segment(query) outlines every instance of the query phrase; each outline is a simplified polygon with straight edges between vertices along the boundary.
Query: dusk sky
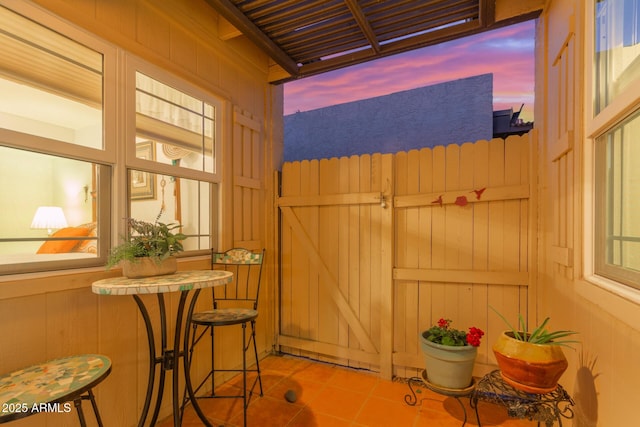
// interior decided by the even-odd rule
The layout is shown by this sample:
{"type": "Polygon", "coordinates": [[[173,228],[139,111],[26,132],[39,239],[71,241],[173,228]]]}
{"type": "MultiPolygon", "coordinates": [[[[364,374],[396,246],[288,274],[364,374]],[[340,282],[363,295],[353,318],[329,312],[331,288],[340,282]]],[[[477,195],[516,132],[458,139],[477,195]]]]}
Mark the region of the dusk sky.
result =
{"type": "Polygon", "coordinates": [[[534,89],[534,69],[535,25],[533,20],[515,25],[426,48],[392,56],[284,84],[284,115],[291,114],[388,94],[486,73],[493,73],[493,92],[494,110],[513,108],[517,110],[525,103],[521,116],[526,121],[533,121],[534,89]]]}

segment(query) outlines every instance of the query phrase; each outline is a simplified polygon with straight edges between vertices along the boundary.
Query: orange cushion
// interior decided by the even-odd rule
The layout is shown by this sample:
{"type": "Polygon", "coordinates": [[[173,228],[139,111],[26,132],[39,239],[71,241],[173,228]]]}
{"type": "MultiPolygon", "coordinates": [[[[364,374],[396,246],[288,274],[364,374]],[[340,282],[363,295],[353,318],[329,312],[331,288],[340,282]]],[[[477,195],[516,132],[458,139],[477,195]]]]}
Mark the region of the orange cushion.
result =
{"type": "MultiPolygon", "coordinates": [[[[58,241],[47,241],[43,243],[36,253],[41,254],[66,253],[71,251],[71,250],[82,241],[76,240],[60,240],[58,241]]],[[[91,230],[85,227],[67,227],[57,231],[50,237],[87,237],[91,230]]]]}
{"type": "MultiPolygon", "coordinates": [[[[72,249],[72,252],[90,253],[97,254],[97,240],[85,240],[79,242],[77,246],[72,249]]],[[[97,237],[96,228],[97,224],[94,222],[90,223],[82,224],[76,227],[85,227],[89,229],[89,234],[88,232],[87,237],[97,237]]]]}

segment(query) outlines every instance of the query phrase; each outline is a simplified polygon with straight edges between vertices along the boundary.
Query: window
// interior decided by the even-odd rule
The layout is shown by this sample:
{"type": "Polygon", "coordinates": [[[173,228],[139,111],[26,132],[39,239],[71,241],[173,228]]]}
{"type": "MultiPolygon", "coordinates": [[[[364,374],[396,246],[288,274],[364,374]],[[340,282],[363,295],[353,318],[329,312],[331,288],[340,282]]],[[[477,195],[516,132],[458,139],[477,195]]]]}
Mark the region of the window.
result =
{"type": "Polygon", "coordinates": [[[640,83],[640,0],[603,0],[595,2],[594,77],[594,121],[599,123],[594,139],[593,158],[594,172],[593,176],[594,230],[593,272],[599,276],[640,290],[640,224],[638,217],[640,206],[640,100],[628,94],[636,93],[640,83]]]}
{"type": "Polygon", "coordinates": [[[0,6],[0,94],[0,118],[3,128],[78,145],[102,149],[102,103],[103,59],[102,54],[0,6]]]}
{"type": "Polygon", "coordinates": [[[106,150],[105,137],[104,81],[106,66],[115,56],[109,48],[58,21],[47,18],[54,30],[0,5],[0,183],[0,195],[3,205],[0,221],[0,274],[6,274],[103,265],[109,242],[109,206],[111,195],[111,151],[106,150]]]}
{"type": "Polygon", "coordinates": [[[181,230],[188,238],[182,243],[186,251],[204,251],[216,246],[216,236],[218,186],[219,130],[220,101],[198,89],[130,57],[130,72],[135,82],[135,134],[130,140],[132,149],[128,149],[127,154],[129,192],[129,217],[150,222],[178,223],[182,226],[181,230]]]}
{"type": "Polygon", "coordinates": [[[640,2],[636,0],[601,0],[596,2],[595,41],[595,113],[599,113],[627,88],[635,80],[640,76],[640,2]]]}
{"type": "Polygon", "coordinates": [[[210,104],[153,79],[136,71],[136,132],[137,144],[136,157],[211,173],[215,173],[214,143],[216,106],[210,104]],[[139,149],[140,144],[145,144],[146,139],[156,142],[164,155],[150,159],[147,151],[139,149]]]}
{"type": "Polygon", "coordinates": [[[596,232],[596,272],[600,274],[634,287],[640,288],[640,222],[637,217],[640,210],[640,142],[637,137],[640,133],[640,113],[635,115],[596,140],[596,163],[598,190],[596,196],[596,223],[599,228],[596,232]]]}
{"type": "Polygon", "coordinates": [[[151,222],[178,223],[188,239],[182,244],[190,254],[206,253],[217,241],[218,205],[221,138],[220,120],[222,102],[204,91],[59,20],[45,11],[25,2],[16,4],[14,11],[0,5],[0,183],[0,196],[4,206],[0,220],[0,275],[105,265],[112,236],[125,234],[125,229],[110,230],[125,216],[151,222]]]}

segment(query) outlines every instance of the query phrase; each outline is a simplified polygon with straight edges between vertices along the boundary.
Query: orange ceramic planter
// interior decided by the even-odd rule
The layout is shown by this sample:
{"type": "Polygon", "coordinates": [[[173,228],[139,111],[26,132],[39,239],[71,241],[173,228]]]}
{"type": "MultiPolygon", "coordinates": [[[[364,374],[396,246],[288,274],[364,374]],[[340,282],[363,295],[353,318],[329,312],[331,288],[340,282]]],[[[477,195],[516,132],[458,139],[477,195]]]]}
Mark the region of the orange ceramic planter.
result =
{"type": "Polygon", "coordinates": [[[567,368],[568,364],[561,347],[557,345],[537,344],[517,340],[509,336],[511,332],[504,332],[498,339],[493,348],[503,379],[515,388],[531,393],[547,393],[556,389],[558,380],[567,368]]]}

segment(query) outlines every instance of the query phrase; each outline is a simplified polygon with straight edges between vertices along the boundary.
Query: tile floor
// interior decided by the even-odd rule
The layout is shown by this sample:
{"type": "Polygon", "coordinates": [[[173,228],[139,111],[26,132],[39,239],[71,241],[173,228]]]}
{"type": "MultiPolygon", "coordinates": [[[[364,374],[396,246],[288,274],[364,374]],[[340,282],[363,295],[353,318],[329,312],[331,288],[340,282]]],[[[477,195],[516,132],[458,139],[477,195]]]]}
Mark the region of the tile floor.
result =
{"type": "MultiPolygon", "coordinates": [[[[248,427],[395,427],[399,426],[458,427],[462,425],[464,417],[460,404],[453,398],[440,395],[420,387],[417,395],[419,402],[414,406],[406,405],[404,398],[410,392],[406,382],[382,380],[370,372],[350,369],[291,356],[270,356],[261,361],[264,397],[254,396],[248,410],[248,427]],[[288,390],[294,390],[298,399],[291,404],[283,397],[288,390]]],[[[242,426],[242,408],[240,399],[211,399],[199,401],[203,410],[213,426],[229,427],[242,426]]],[[[508,417],[504,408],[482,402],[479,406],[480,419],[483,426],[532,426],[537,424],[527,420],[515,420],[508,417]]],[[[191,407],[184,412],[183,427],[203,425],[191,407]]],[[[474,411],[469,408],[468,399],[461,398],[468,415],[467,426],[477,426],[474,411]]],[[[220,394],[224,393],[223,389],[232,390],[241,386],[241,377],[237,377],[220,386],[220,394]]],[[[167,427],[172,426],[172,420],[166,419],[158,426],[167,427]]]]}

